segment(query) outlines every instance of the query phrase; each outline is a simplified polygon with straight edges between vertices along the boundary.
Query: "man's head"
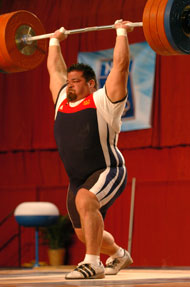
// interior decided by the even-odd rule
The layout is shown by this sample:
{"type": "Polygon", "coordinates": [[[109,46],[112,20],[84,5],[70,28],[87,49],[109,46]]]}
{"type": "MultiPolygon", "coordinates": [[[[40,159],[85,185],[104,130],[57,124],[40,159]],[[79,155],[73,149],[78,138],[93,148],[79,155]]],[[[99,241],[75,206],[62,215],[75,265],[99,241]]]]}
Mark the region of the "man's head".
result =
{"type": "Polygon", "coordinates": [[[80,63],[78,63],[69,67],[67,71],[68,75],[67,86],[67,97],[69,101],[76,101],[81,99],[87,96],[96,90],[97,86],[96,76],[92,68],[88,65],[80,63]]]}

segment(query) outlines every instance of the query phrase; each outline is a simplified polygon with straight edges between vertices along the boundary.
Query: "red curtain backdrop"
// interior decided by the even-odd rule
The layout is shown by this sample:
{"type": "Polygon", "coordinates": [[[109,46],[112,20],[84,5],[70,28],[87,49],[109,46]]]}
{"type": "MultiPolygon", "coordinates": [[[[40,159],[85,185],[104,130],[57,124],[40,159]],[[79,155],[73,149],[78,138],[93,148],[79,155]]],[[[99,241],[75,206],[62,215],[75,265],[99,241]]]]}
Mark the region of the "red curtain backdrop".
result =
{"type": "MultiPolygon", "coordinates": [[[[131,187],[131,181],[133,177],[137,178],[132,253],[134,260],[134,266],[184,266],[189,264],[188,244],[189,227],[190,173],[189,169],[190,161],[190,122],[189,118],[190,94],[189,82],[190,76],[190,56],[161,56],[157,54],[152,114],[152,129],[127,132],[120,133],[119,146],[125,157],[128,170],[128,184],[125,192],[109,212],[105,224],[106,228],[114,234],[119,244],[127,248],[130,201],[131,187]]],[[[1,198],[0,221],[22,201],[41,200],[55,202],[62,213],[66,212],[65,201],[68,179],[57,152],[53,134],[54,108],[49,89],[49,78],[46,66],[46,60],[34,70],[15,74],[6,74],[0,73],[0,188],[1,198]]],[[[121,18],[132,21],[141,21],[146,0],[40,0],[29,1],[23,0],[0,0],[0,15],[18,10],[27,10],[38,16],[45,28],[46,32],[50,33],[63,26],[67,29],[72,29],[100,25],[109,25],[121,18]]],[[[70,35],[61,45],[67,66],[77,61],[78,52],[85,51],[93,51],[113,48],[115,40],[115,30],[70,35]]],[[[29,261],[34,255],[34,242],[31,235],[32,230],[22,228],[22,263],[29,261]]],[[[18,264],[17,251],[17,242],[13,241],[7,248],[0,252],[0,266],[9,266],[18,264]]],[[[12,231],[17,229],[17,225],[13,217],[4,227],[0,225],[0,247],[7,241],[12,231]]],[[[80,243],[76,241],[70,252],[69,264],[76,264],[82,260],[84,250],[80,243]]],[[[129,36],[130,43],[140,42],[145,40],[142,28],[136,28],[129,36]]],[[[46,259],[42,246],[39,255],[46,259]]]]}
{"type": "MultiPolygon", "coordinates": [[[[48,85],[49,79],[46,67],[46,61],[33,71],[15,74],[0,74],[0,85],[1,89],[0,104],[0,151],[43,149],[55,148],[55,144],[53,136],[53,122],[54,110],[48,85]]],[[[132,132],[122,134],[122,139],[126,139],[124,144],[126,148],[148,146],[161,147],[185,144],[189,144],[190,140],[190,134],[186,132],[190,127],[190,123],[188,119],[189,115],[188,111],[190,103],[189,90],[189,84],[190,70],[189,68],[190,56],[158,56],[157,59],[153,114],[153,130],[132,132]]],[[[47,33],[52,32],[63,25],[67,29],[72,29],[90,26],[111,24],[117,19],[121,18],[133,21],[142,21],[142,15],[146,0],[136,1],[111,1],[106,0],[100,1],[82,1],[78,0],[72,1],[67,0],[45,1],[7,1],[1,1],[0,13],[2,14],[18,10],[27,10],[37,15],[43,24],[47,33]]],[[[81,51],[92,51],[113,48],[115,39],[115,31],[111,30],[105,31],[71,35],[62,45],[63,53],[67,63],[69,65],[77,61],[77,54],[81,51]]],[[[129,35],[130,43],[144,41],[143,28],[136,28],[134,32],[129,35]]]]}

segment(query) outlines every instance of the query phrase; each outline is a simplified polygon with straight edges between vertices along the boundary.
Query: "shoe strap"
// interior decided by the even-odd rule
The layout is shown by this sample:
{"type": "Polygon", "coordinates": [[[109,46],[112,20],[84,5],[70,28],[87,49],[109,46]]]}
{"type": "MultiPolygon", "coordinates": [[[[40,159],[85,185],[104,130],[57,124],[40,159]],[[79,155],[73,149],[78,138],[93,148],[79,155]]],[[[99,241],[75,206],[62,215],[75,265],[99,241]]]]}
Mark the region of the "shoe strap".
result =
{"type": "Polygon", "coordinates": [[[85,277],[83,278],[88,278],[92,276],[96,275],[96,274],[95,270],[90,266],[92,265],[85,263],[87,264],[82,264],[78,266],[78,267],[74,270],[79,272],[85,277]]]}

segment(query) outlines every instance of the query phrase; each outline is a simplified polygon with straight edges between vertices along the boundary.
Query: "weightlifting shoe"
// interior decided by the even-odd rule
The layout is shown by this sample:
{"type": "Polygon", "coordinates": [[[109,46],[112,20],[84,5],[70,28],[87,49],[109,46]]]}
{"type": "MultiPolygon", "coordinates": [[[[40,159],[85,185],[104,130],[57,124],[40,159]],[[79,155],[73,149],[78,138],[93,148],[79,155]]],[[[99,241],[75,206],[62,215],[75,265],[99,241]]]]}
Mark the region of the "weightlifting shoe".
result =
{"type": "Polygon", "coordinates": [[[74,270],[67,274],[66,273],[65,279],[71,279],[69,280],[80,279],[101,279],[105,277],[104,271],[104,267],[101,261],[99,264],[99,266],[97,266],[91,263],[81,262],[74,270]]]}
{"type": "Polygon", "coordinates": [[[121,257],[114,258],[110,257],[107,259],[105,269],[105,275],[116,275],[120,270],[125,268],[126,267],[127,267],[133,263],[133,261],[128,251],[124,250],[124,255],[121,257]]]}

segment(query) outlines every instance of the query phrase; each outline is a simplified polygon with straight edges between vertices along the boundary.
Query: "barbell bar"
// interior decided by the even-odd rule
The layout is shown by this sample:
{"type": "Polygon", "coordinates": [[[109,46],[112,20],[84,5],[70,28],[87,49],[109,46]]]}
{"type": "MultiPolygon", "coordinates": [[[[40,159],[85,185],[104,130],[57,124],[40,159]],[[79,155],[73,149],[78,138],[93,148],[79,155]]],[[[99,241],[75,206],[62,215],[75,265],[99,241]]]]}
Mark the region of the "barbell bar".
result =
{"type": "MultiPolygon", "coordinates": [[[[114,29],[114,25],[105,25],[103,26],[98,26],[82,28],[79,29],[67,30],[64,31],[64,34],[69,35],[88,32],[94,31],[98,31],[105,30],[114,29]]],[[[52,37],[54,34],[55,33],[51,33],[42,35],[35,36],[31,36],[31,37],[26,35],[26,36],[19,40],[22,42],[22,41],[28,43],[28,44],[32,41],[44,39],[52,37]]],[[[135,28],[136,27],[142,27],[143,25],[143,23],[141,22],[133,22],[135,23],[130,23],[126,24],[126,26],[135,28]]]]}
{"type": "MultiPolygon", "coordinates": [[[[39,19],[34,14],[24,10],[20,10],[2,15],[0,15],[0,41],[1,45],[0,56],[0,70],[8,73],[25,71],[33,69],[39,65],[44,60],[47,50],[47,38],[51,37],[54,33],[46,34],[43,26],[39,19]]],[[[145,38],[153,50],[160,55],[173,55],[190,54],[190,0],[147,0],[143,13],[143,21],[134,23],[126,24],[132,27],[143,27],[145,38]]],[[[105,26],[99,26],[83,28],[71,30],[65,30],[65,34],[71,35],[74,34],[95,31],[114,29],[114,25],[107,25],[105,26]]]]}

